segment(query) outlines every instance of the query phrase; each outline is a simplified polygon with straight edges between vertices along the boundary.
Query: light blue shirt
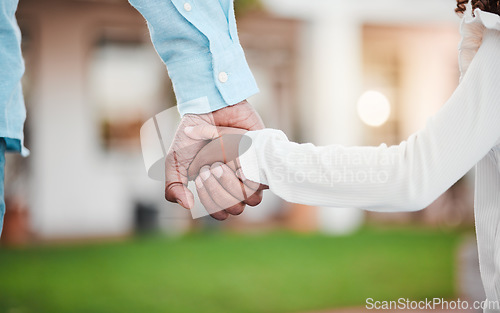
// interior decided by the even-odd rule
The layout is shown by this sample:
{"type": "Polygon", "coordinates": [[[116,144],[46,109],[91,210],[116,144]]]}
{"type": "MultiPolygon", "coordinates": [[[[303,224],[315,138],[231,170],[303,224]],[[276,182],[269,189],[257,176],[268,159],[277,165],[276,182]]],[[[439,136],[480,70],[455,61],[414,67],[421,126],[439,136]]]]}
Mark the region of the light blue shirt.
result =
{"type": "Polygon", "coordinates": [[[169,75],[173,83],[179,111],[182,115],[190,113],[198,114],[211,112],[242,101],[259,91],[253,76],[247,64],[243,50],[239,42],[234,12],[233,0],[128,0],[132,5],[146,18],[153,43],[159,55],[167,66],[169,75]]]}
{"type": "MultiPolygon", "coordinates": [[[[153,43],[158,53],[166,65],[176,93],[179,112],[183,115],[189,113],[198,114],[211,112],[242,101],[259,91],[246,61],[244,53],[239,41],[234,13],[233,0],[130,0],[131,4],[146,18],[153,43]]],[[[26,116],[22,93],[21,80],[24,73],[24,64],[21,52],[21,36],[15,17],[18,0],[0,0],[0,136],[5,138],[8,150],[22,151],[25,155],[29,152],[23,148],[23,126],[26,116]]]]}
{"type": "Polygon", "coordinates": [[[16,21],[15,14],[19,0],[1,0],[0,3],[0,137],[5,137],[6,146],[7,150],[22,152],[24,156],[29,152],[23,148],[23,127],[26,116],[21,84],[21,79],[24,73],[24,63],[21,52],[21,35],[16,21]]]}

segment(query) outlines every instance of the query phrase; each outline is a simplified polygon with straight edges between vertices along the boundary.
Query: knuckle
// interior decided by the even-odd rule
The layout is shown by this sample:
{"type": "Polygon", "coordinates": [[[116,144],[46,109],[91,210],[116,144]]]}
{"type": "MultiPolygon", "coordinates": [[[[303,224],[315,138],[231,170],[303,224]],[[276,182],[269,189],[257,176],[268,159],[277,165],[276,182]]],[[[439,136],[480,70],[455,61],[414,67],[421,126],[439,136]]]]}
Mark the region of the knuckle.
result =
{"type": "Polygon", "coordinates": [[[227,219],[229,215],[228,214],[228,213],[224,211],[220,211],[215,213],[210,214],[211,217],[219,221],[222,221],[227,219]]]}
{"type": "Polygon", "coordinates": [[[240,203],[237,204],[225,210],[230,214],[233,215],[239,215],[243,213],[245,208],[245,204],[240,202],[240,203]]]}
{"type": "Polygon", "coordinates": [[[175,193],[173,191],[174,187],[175,187],[181,184],[178,182],[174,182],[167,184],[165,187],[165,199],[170,202],[176,202],[177,200],[175,193]]]}
{"type": "Polygon", "coordinates": [[[247,198],[245,202],[247,204],[252,207],[256,206],[262,202],[262,195],[259,193],[257,192],[247,198]]]}

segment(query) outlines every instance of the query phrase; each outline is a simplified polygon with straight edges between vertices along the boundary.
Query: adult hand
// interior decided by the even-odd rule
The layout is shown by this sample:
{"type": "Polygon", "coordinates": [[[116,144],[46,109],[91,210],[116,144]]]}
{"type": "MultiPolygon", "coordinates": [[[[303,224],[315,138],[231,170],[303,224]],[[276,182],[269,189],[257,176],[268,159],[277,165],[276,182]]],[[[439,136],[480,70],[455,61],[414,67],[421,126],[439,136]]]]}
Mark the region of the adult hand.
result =
{"type": "Polygon", "coordinates": [[[207,144],[207,140],[190,138],[184,131],[186,127],[204,126],[222,126],[238,128],[249,130],[258,130],[264,127],[263,123],[259,115],[246,100],[235,105],[231,106],[206,114],[194,115],[196,114],[188,114],[183,117],[167,155],[166,159],[165,174],[165,197],[168,201],[175,202],[188,209],[192,208],[194,204],[194,196],[186,187],[188,182],[187,169],[200,149],[207,144]]]}

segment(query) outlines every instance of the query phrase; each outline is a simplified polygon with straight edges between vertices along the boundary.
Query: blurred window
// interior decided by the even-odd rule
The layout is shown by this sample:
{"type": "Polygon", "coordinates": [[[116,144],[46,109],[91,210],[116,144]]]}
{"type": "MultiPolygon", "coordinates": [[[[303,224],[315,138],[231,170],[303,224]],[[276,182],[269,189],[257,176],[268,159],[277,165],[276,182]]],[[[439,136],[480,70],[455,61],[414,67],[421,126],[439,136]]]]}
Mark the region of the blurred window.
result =
{"type": "Polygon", "coordinates": [[[93,48],[89,64],[89,96],[95,108],[96,118],[99,125],[102,145],[106,150],[139,150],[139,138],[140,128],[145,121],[159,112],[172,105],[174,101],[166,69],[151,44],[140,41],[132,41],[105,38],[101,40],[93,48]]]}

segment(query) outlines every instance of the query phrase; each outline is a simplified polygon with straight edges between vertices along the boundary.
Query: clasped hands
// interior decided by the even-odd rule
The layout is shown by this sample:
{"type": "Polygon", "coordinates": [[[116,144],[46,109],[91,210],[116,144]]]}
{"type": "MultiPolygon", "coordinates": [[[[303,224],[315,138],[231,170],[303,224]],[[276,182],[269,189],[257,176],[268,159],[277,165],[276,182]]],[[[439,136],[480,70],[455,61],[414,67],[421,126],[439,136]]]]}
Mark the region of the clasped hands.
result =
{"type": "Polygon", "coordinates": [[[258,130],[264,127],[262,120],[248,102],[244,101],[238,104],[221,109],[212,113],[199,115],[189,114],[184,116],[178,128],[173,142],[166,157],[165,178],[165,197],[168,201],[175,202],[188,209],[192,208],[194,204],[194,197],[187,187],[188,180],[194,180],[200,201],[211,216],[218,220],[225,220],[230,215],[238,215],[242,213],[246,205],[254,206],[259,204],[262,200],[262,190],[268,187],[245,179],[238,160],[239,141],[243,138],[243,134],[249,130],[258,130]]]}

